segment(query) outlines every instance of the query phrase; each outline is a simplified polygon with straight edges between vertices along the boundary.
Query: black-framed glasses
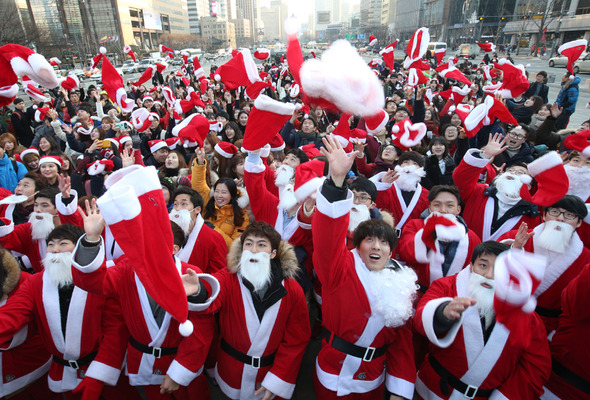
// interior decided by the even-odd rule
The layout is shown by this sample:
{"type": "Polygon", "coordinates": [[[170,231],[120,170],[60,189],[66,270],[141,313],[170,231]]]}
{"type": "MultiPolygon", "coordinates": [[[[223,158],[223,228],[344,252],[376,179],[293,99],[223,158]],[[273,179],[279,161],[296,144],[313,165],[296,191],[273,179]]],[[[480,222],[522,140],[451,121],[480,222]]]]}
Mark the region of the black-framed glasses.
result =
{"type": "Polygon", "coordinates": [[[546,212],[551,216],[554,217],[559,217],[562,213],[563,215],[565,220],[574,220],[578,218],[577,215],[571,212],[567,211],[561,211],[557,209],[553,208],[549,208],[546,212]]]}

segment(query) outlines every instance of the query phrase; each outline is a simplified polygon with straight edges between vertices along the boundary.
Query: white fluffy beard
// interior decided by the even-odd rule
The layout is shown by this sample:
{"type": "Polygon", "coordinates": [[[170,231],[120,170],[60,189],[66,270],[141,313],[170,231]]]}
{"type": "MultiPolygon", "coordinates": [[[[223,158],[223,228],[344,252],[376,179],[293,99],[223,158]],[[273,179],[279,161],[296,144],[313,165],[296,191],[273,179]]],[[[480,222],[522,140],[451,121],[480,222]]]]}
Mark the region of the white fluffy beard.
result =
{"type": "Polygon", "coordinates": [[[590,194],[590,167],[577,167],[571,166],[566,164],[564,167],[569,180],[569,185],[568,194],[577,196],[585,202],[590,194]]]}
{"type": "Polygon", "coordinates": [[[191,215],[189,210],[184,209],[180,210],[176,210],[172,209],[169,215],[171,221],[176,223],[182,229],[186,236],[188,236],[189,232],[190,225],[192,221],[191,215]]]}
{"type": "Polygon", "coordinates": [[[58,287],[62,287],[71,284],[73,280],[71,268],[72,256],[72,252],[68,252],[64,253],[47,253],[43,260],[43,264],[45,272],[49,277],[51,282],[58,287]]]}
{"type": "Polygon", "coordinates": [[[289,183],[283,187],[279,187],[279,203],[278,207],[282,210],[289,210],[297,204],[297,198],[295,197],[293,185],[289,183]]]}
{"type": "Polygon", "coordinates": [[[360,223],[370,219],[370,211],[368,207],[364,204],[354,204],[350,212],[349,221],[348,232],[354,232],[360,223]]]}
{"type": "Polygon", "coordinates": [[[426,174],[424,168],[413,165],[403,167],[399,165],[394,168],[398,173],[399,178],[395,181],[398,187],[403,191],[407,191],[411,192],[416,190],[421,180],[426,174]]]}
{"type": "Polygon", "coordinates": [[[571,225],[564,222],[550,220],[552,221],[545,221],[543,231],[540,233],[535,242],[535,246],[558,253],[564,253],[566,248],[569,244],[574,232],[574,227],[571,225]]]}
{"type": "Polygon", "coordinates": [[[494,182],[497,189],[500,194],[505,196],[511,199],[520,199],[520,189],[523,184],[519,176],[514,174],[508,173],[503,173],[496,178],[494,182]]]}
{"type": "Polygon", "coordinates": [[[258,291],[266,287],[270,282],[272,276],[271,271],[270,254],[263,252],[253,253],[247,250],[243,250],[239,266],[241,275],[253,285],[255,291],[258,291]]]}
{"type": "Polygon", "coordinates": [[[384,318],[385,326],[390,327],[398,327],[404,325],[413,313],[413,301],[416,295],[416,287],[417,275],[413,270],[407,267],[403,267],[398,272],[390,268],[385,268],[379,271],[371,271],[368,275],[369,290],[376,300],[374,304],[371,304],[373,312],[378,314],[384,318]]]}
{"type": "Polygon", "coordinates": [[[31,223],[32,233],[32,239],[37,240],[45,240],[51,232],[55,227],[53,218],[55,217],[48,213],[31,212],[28,222],[31,223]],[[41,219],[37,218],[41,216],[41,219]]]}
{"type": "Polygon", "coordinates": [[[480,317],[485,317],[486,329],[488,328],[494,319],[495,313],[493,306],[495,290],[495,283],[493,279],[489,279],[477,273],[471,272],[468,281],[468,291],[472,297],[477,301],[476,306],[478,309],[480,317]],[[491,289],[482,286],[482,283],[487,283],[492,287],[491,289]]]}
{"type": "Polygon", "coordinates": [[[279,187],[289,184],[291,180],[294,176],[294,169],[290,166],[286,164],[281,164],[275,172],[275,184],[279,187]]]}

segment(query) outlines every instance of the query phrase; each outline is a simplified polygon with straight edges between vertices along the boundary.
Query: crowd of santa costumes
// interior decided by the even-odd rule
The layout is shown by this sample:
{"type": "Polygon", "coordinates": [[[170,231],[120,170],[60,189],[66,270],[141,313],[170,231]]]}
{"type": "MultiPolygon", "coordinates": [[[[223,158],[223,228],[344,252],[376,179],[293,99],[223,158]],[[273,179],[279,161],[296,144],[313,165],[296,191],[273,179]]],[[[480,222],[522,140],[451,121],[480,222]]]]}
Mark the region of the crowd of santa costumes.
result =
{"type": "MultiPolygon", "coordinates": [[[[317,399],[590,399],[589,331],[590,239],[590,121],[568,130],[563,104],[548,104],[544,75],[529,84],[526,68],[495,56],[493,43],[480,43],[487,56],[479,65],[437,53],[425,58],[430,34],[422,27],[410,39],[403,62],[396,62],[397,42],[383,47],[378,58],[366,63],[346,40],[336,41],[319,57],[304,58],[295,32],[290,32],[286,57],[272,57],[267,49],[234,51],[229,61],[205,72],[197,60],[182,52],[183,68],[171,73],[163,63],[150,66],[138,81],[125,83],[102,50],[92,61],[102,68],[102,86],[83,89],[76,77],[56,78],[52,64],[58,63],[19,45],[0,46],[0,106],[15,105],[13,132],[0,135],[0,287],[0,399],[209,399],[212,384],[230,399],[289,399],[296,395],[301,363],[310,341],[322,341],[315,361],[313,386],[317,399]],[[19,85],[34,104],[27,111],[18,95],[19,85]]],[[[559,52],[574,61],[588,44],[582,39],[562,45],[559,52]]],[[[566,89],[580,78],[566,75],[563,80],[566,89]]],[[[174,50],[160,45],[164,57],[175,58],[174,50]]]]}

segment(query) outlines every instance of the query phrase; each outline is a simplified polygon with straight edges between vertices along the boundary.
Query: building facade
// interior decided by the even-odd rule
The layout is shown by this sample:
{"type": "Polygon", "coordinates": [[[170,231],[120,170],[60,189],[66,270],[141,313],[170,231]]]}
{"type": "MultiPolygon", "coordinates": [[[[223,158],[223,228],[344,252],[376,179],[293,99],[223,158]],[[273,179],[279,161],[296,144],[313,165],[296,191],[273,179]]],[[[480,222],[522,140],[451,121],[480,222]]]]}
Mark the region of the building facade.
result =
{"type": "Polygon", "coordinates": [[[213,49],[224,49],[230,47],[234,49],[237,47],[236,40],[236,33],[234,24],[226,20],[216,16],[202,17],[200,21],[201,27],[201,36],[208,41],[213,49]]]}

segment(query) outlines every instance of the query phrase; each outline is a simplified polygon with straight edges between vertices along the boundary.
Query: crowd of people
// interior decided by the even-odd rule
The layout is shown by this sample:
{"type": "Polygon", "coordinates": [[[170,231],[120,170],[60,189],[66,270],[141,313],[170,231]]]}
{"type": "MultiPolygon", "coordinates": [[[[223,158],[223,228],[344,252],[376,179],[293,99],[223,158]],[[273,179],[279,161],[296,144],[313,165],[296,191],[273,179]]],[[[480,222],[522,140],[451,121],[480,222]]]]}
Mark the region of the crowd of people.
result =
{"type": "Polygon", "coordinates": [[[256,53],[237,51],[225,65],[211,66],[208,78],[195,58],[176,73],[154,67],[138,81],[120,88],[132,106],[105,88],[89,85],[45,87],[33,77],[21,77],[24,95],[10,100],[14,106],[6,132],[0,134],[0,354],[1,368],[0,397],[15,399],[210,399],[210,385],[217,385],[228,399],[290,399],[294,394],[302,360],[310,341],[322,341],[315,365],[313,388],[318,399],[590,399],[587,336],[590,275],[590,220],[586,203],[590,201],[590,121],[567,128],[577,101],[579,77],[564,75],[560,94],[550,93],[543,70],[523,87],[520,67],[502,59],[475,64],[450,59],[442,69],[432,65],[428,79],[415,69],[425,53],[414,54],[410,43],[405,63],[338,59],[341,66],[363,64],[352,75],[365,77],[375,87],[369,99],[312,87],[308,78],[340,54],[327,52],[319,59],[304,60],[291,34],[287,59],[256,53]]]}

